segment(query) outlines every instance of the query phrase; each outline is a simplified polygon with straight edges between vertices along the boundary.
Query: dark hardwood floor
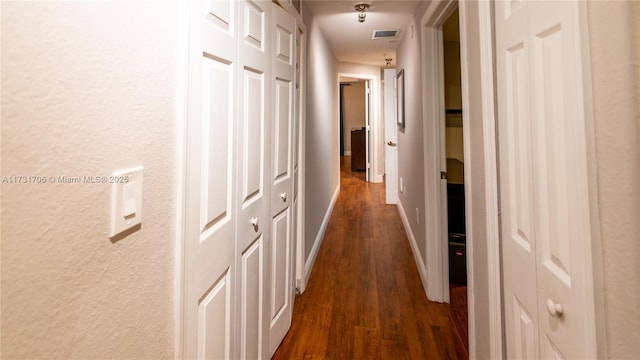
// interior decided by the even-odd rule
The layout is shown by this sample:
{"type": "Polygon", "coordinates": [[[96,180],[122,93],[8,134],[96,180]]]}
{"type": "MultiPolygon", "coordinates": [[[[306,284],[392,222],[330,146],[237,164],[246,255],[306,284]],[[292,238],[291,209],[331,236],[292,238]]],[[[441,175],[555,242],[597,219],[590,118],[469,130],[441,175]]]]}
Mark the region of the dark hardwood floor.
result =
{"type": "Polygon", "coordinates": [[[468,359],[466,287],[452,286],[452,305],[429,302],[425,295],[417,268],[396,206],[385,205],[384,184],[365,183],[363,172],[351,173],[349,156],[341,159],[341,191],[332,215],[305,293],[296,297],[291,328],[272,359],[468,359]]]}

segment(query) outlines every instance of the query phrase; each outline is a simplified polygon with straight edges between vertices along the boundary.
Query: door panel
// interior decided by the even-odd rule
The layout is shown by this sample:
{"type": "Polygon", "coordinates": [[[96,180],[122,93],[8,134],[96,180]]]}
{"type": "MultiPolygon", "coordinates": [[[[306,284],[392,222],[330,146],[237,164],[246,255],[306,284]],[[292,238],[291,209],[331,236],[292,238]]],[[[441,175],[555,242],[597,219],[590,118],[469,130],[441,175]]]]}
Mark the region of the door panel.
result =
{"type": "Polygon", "coordinates": [[[286,316],[283,311],[287,310],[289,295],[289,270],[291,262],[290,251],[291,243],[290,208],[283,212],[274,218],[272,226],[272,234],[271,264],[271,301],[272,327],[277,326],[279,320],[282,316],[286,316]]]}
{"type": "Polygon", "coordinates": [[[540,2],[496,2],[496,44],[498,84],[498,117],[500,158],[504,291],[505,300],[507,357],[538,358],[595,358],[595,321],[591,272],[589,203],[588,202],[584,105],[582,83],[582,70],[578,24],[578,2],[574,1],[540,2]]]}
{"type": "Polygon", "coordinates": [[[230,195],[232,190],[233,156],[231,136],[233,108],[233,97],[232,92],[234,75],[232,65],[208,58],[203,58],[203,99],[206,105],[203,111],[203,118],[210,120],[202,122],[202,178],[201,182],[203,198],[208,200],[202,202],[200,228],[204,231],[215,226],[221,227],[233,220],[231,212],[233,199],[230,195]],[[220,184],[224,184],[223,191],[219,188],[220,184]]]}
{"type": "Polygon", "coordinates": [[[270,278],[270,356],[274,353],[291,325],[293,286],[292,266],[293,246],[292,242],[293,222],[291,218],[294,195],[293,152],[294,109],[295,59],[295,19],[277,5],[273,3],[273,30],[272,73],[273,105],[273,124],[271,135],[273,142],[271,149],[272,168],[271,175],[271,201],[270,212],[272,220],[271,225],[270,278]]]}
{"type": "Polygon", "coordinates": [[[264,74],[253,70],[244,69],[243,73],[244,81],[243,105],[244,115],[241,123],[242,127],[240,142],[242,155],[241,181],[242,189],[242,207],[245,208],[253,202],[264,198],[264,179],[261,177],[264,172],[264,138],[265,118],[262,110],[265,106],[264,95],[264,74]]]}
{"type": "Polygon", "coordinates": [[[514,323],[513,326],[515,336],[514,341],[514,345],[516,357],[514,358],[525,359],[535,358],[537,353],[536,344],[536,337],[537,330],[534,325],[533,319],[522,305],[520,301],[515,297],[513,299],[513,309],[514,313],[512,319],[514,323]]]}
{"type": "Polygon", "coordinates": [[[231,347],[231,300],[232,288],[228,271],[203,297],[198,305],[198,359],[229,358],[231,347]]]}
{"type": "Polygon", "coordinates": [[[525,11],[520,3],[512,3],[502,26],[509,29],[508,33],[503,34],[503,45],[498,57],[504,67],[504,71],[498,71],[499,81],[503,86],[499,94],[502,104],[500,108],[506,117],[504,121],[499,121],[500,144],[501,154],[501,183],[502,221],[505,226],[503,230],[504,297],[512,301],[505,301],[505,314],[512,314],[513,319],[505,321],[506,333],[513,334],[507,337],[507,345],[508,357],[531,359],[539,357],[536,260],[536,239],[533,228],[534,218],[534,191],[532,181],[532,126],[530,121],[529,47],[525,29],[518,27],[522,22],[526,23],[525,11]]]}
{"type": "Polygon", "coordinates": [[[236,159],[235,142],[236,128],[234,120],[236,116],[234,86],[237,74],[236,27],[234,2],[193,2],[191,9],[191,23],[192,45],[190,49],[188,123],[187,133],[188,141],[187,181],[185,201],[185,269],[187,280],[185,287],[184,326],[185,330],[184,357],[212,358],[231,355],[234,336],[232,329],[235,307],[235,283],[236,271],[234,259],[235,237],[235,163],[236,159]]]}
{"type": "Polygon", "coordinates": [[[590,276],[591,262],[591,235],[586,157],[586,137],[582,77],[581,73],[580,40],[578,26],[578,2],[562,1],[558,2],[544,2],[529,5],[530,16],[529,23],[533,40],[532,55],[536,62],[535,77],[533,82],[535,106],[532,112],[536,126],[534,133],[538,160],[535,164],[537,191],[540,202],[536,215],[541,234],[537,268],[540,286],[538,297],[541,339],[546,338],[550,346],[543,346],[546,352],[540,355],[547,357],[587,358],[596,356],[592,280],[590,276]],[[553,307],[559,307],[563,311],[554,315],[553,307]]]}
{"type": "Polygon", "coordinates": [[[238,108],[238,168],[237,225],[236,230],[237,252],[236,256],[242,272],[239,276],[238,286],[241,300],[236,317],[239,340],[239,353],[234,354],[234,358],[250,359],[262,358],[268,349],[268,320],[266,311],[268,302],[268,255],[266,250],[270,241],[270,232],[269,199],[270,195],[269,178],[270,159],[269,152],[271,141],[269,134],[271,121],[271,96],[268,88],[271,75],[269,52],[271,41],[267,32],[270,21],[271,5],[269,1],[239,1],[239,15],[238,26],[240,30],[239,53],[239,62],[240,74],[238,84],[239,103],[238,108]]]}
{"type": "Polygon", "coordinates": [[[273,159],[273,180],[275,184],[288,180],[291,176],[290,170],[292,157],[291,154],[292,149],[291,138],[292,132],[293,108],[292,104],[293,96],[292,82],[283,80],[276,79],[275,90],[275,99],[276,111],[274,120],[274,147],[275,153],[273,159]]]}
{"type": "Polygon", "coordinates": [[[263,278],[264,254],[264,238],[261,236],[243,253],[241,263],[242,283],[240,287],[241,299],[241,359],[259,359],[263,357],[262,343],[263,339],[262,322],[264,290],[263,278]]]}

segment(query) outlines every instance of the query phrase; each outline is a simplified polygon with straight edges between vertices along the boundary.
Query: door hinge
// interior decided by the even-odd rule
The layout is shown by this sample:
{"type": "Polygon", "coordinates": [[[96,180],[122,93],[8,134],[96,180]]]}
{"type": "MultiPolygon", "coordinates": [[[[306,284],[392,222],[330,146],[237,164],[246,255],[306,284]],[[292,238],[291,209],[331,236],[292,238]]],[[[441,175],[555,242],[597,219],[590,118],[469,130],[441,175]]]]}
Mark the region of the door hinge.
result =
{"type": "Polygon", "coordinates": [[[446,171],[441,171],[440,175],[441,179],[446,180],[448,177],[448,175],[446,171]]]}

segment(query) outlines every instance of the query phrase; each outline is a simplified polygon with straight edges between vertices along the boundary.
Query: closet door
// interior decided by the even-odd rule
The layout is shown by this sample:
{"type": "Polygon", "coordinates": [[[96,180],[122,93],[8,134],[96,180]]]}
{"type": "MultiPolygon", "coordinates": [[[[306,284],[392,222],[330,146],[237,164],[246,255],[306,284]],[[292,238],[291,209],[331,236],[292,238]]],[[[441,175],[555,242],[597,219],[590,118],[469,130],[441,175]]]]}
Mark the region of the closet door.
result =
{"type": "Polygon", "coordinates": [[[237,150],[238,154],[237,239],[237,253],[240,271],[238,279],[239,295],[239,311],[237,322],[240,333],[240,354],[234,358],[247,359],[254,359],[266,357],[268,329],[267,306],[268,302],[268,256],[270,237],[269,197],[270,193],[269,179],[270,157],[271,93],[269,88],[271,76],[270,56],[271,38],[269,33],[271,6],[270,1],[256,1],[247,0],[239,2],[239,24],[240,32],[238,98],[238,137],[237,150]]]}
{"type": "Polygon", "coordinates": [[[270,1],[253,1],[215,0],[189,3],[191,12],[189,82],[189,98],[185,216],[185,240],[184,357],[189,358],[224,359],[229,358],[255,359],[267,357],[269,328],[268,307],[269,294],[270,190],[269,177],[271,164],[270,149],[271,97],[271,66],[270,1]]]}
{"type": "Polygon", "coordinates": [[[595,322],[591,265],[591,244],[586,139],[580,33],[578,25],[578,1],[531,2],[497,1],[495,14],[496,36],[500,170],[505,321],[508,358],[549,359],[592,358],[596,356],[595,322]]]}
{"type": "Polygon", "coordinates": [[[237,6],[233,0],[208,2],[193,2],[190,7],[190,22],[189,91],[187,140],[188,148],[186,175],[185,223],[184,325],[184,357],[189,358],[231,358],[234,353],[234,316],[236,300],[236,280],[238,273],[235,261],[235,228],[237,208],[235,202],[236,182],[235,164],[237,160],[236,131],[237,113],[235,104],[237,100],[236,81],[239,67],[237,52],[238,25],[236,21],[237,6]]]}
{"type": "Polygon", "coordinates": [[[270,287],[271,295],[269,311],[270,315],[270,355],[274,353],[290,327],[294,294],[293,247],[294,224],[292,202],[294,198],[293,181],[294,177],[293,166],[294,97],[295,91],[294,74],[295,48],[295,21],[293,17],[274,3],[272,34],[273,38],[272,55],[273,73],[271,84],[273,91],[273,123],[271,135],[273,141],[271,151],[272,158],[270,183],[272,196],[271,203],[272,238],[270,252],[270,287]]]}

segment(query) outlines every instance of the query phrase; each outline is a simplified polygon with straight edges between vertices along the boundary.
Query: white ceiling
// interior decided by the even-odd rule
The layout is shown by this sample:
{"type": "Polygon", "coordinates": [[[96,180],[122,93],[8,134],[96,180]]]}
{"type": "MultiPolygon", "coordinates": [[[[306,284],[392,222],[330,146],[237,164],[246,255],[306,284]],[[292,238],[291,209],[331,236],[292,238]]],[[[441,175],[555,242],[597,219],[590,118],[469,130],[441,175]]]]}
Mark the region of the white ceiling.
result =
{"type": "Polygon", "coordinates": [[[395,51],[404,33],[419,2],[415,1],[397,0],[359,1],[355,0],[306,0],[309,9],[314,16],[334,53],[338,61],[343,62],[373,65],[382,67],[386,65],[385,56],[393,58],[392,65],[395,65],[395,51]],[[395,40],[382,39],[376,40],[372,39],[373,30],[401,30],[400,36],[395,40]],[[370,4],[365,23],[359,23],[355,5],[360,3],[370,4]]]}

